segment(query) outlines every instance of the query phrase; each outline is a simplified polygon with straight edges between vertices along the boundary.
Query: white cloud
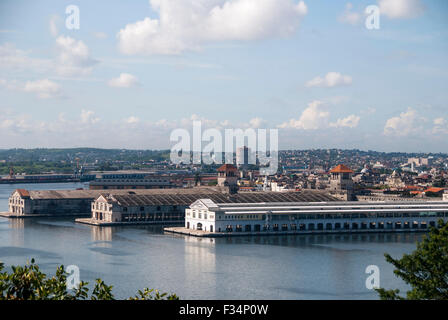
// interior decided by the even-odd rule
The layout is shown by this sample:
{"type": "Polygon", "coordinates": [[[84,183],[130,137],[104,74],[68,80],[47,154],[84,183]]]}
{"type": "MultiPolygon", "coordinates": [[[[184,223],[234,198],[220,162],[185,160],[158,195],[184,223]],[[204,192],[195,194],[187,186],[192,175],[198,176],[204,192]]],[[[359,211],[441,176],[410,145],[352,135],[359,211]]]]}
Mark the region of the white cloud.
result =
{"type": "Polygon", "coordinates": [[[42,80],[31,81],[27,81],[23,89],[26,92],[31,92],[36,93],[37,97],[42,99],[53,98],[62,96],[62,91],[60,85],[54,82],[47,79],[40,79],[42,80]]]}
{"type": "Polygon", "coordinates": [[[81,112],[81,123],[86,124],[93,124],[97,123],[100,119],[97,117],[95,117],[95,113],[93,111],[89,110],[84,110],[84,108],[81,112]]]}
{"type": "Polygon", "coordinates": [[[49,22],[49,27],[51,35],[54,37],[58,36],[59,32],[58,29],[58,25],[61,19],[58,15],[52,15],[49,22]]]}
{"type": "Polygon", "coordinates": [[[283,123],[278,126],[280,128],[291,128],[309,130],[314,130],[322,128],[327,126],[330,113],[326,111],[323,105],[322,101],[315,100],[309,103],[307,108],[303,112],[298,120],[291,119],[287,122],[283,123]]]}
{"type": "Polygon", "coordinates": [[[136,124],[140,122],[140,119],[139,118],[134,116],[131,116],[127,118],[126,117],[125,122],[128,124],[136,124]]]}
{"type": "Polygon", "coordinates": [[[441,117],[433,120],[433,122],[434,126],[432,131],[434,134],[438,134],[440,133],[444,134],[448,134],[448,121],[441,117]]]}
{"type": "Polygon", "coordinates": [[[407,112],[402,112],[399,116],[390,118],[386,122],[384,129],[384,134],[388,136],[407,136],[420,130],[421,130],[420,122],[421,118],[414,109],[408,108],[407,112]]]}
{"type": "Polygon", "coordinates": [[[92,70],[93,65],[99,62],[91,58],[88,47],[80,40],[76,40],[70,37],[66,36],[59,36],[56,40],[57,50],[58,48],[57,65],[57,70],[56,70],[59,74],[71,76],[74,75],[83,75],[90,74],[92,70]]]}
{"type": "Polygon", "coordinates": [[[353,6],[350,2],[346,4],[346,6],[345,11],[340,15],[339,20],[339,21],[343,23],[347,23],[353,25],[357,25],[361,20],[362,16],[360,13],[352,11],[353,7],[353,6]]]}
{"type": "Polygon", "coordinates": [[[335,122],[334,123],[330,123],[330,127],[337,127],[335,128],[343,127],[354,128],[358,126],[360,119],[360,117],[352,114],[353,115],[350,115],[345,118],[339,119],[335,122]]]}
{"type": "Polygon", "coordinates": [[[417,17],[423,13],[425,9],[421,1],[422,0],[379,0],[378,2],[380,10],[380,13],[386,15],[387,17],[392,19],[411,18],[417,17]]]}
{"type": "Polygon", "coordinates": [[[303,1],[296,3],[292,0],[185,0],[181,1],[173,0],[150,0],[151,8],[158,13],[159,18],[155,19],[147,17],[143,20],[128,24],[117,33],[119,51],[125,54],[178,54],[186,50],[196,50],[201,48],[204,44],[222,41],[248,41],[274,37],[290,35],[297,29],[301,19],[307,12],[307,7],[303,1]]]}
{"type": "Polygon", "coordinates": [[[349,85],[353,82],[351,76],[345,75],[340,74],[342,73],[336,72],[328,72],[323,78],[319,76],[318,76],[311,80],[306,83],[306,87],[322,87],[327,88],[339,86],[349,85]]]}
{"type": "Polygon", "coordinates": [[[109,80],[108,85],[112,87],[128,88],[133,86],[137,84],[138,82],[137,78],[134,76],[130,74],[126,73],[121,73],[119,77],[109,80]]]}
{"type": "Polygon", "coordinates": [[[23,70],[28,72],[30,68],[31,69],[40,72],[46,72],[51,69],[52,64],[50,60],[46,59],[37,59],[28,57],[29,52],[22,50],[16,48],[14,44],[9,43],[5,43],[0,46],[0,68],[5,69],[11,69],[15,71],[23,70]]]}
{"type": "Polygon", "coordinates": [[[256,129],[259,128],[263,127],[266,123],[266,121],[259,117],[255,117],[249,121],[249,127],[256,129]]]}

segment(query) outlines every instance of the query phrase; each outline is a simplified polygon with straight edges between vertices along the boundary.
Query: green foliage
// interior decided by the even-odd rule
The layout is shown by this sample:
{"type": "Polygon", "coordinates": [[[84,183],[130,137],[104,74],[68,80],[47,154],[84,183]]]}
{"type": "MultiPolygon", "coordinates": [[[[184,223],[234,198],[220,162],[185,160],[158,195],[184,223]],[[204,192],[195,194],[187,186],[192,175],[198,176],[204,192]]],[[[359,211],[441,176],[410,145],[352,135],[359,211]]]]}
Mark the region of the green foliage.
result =
{"type": "Polygon", "coordinates": [[[417,248],[412,254],[406,254],[400,259],[393,259],[389,254],[385,254],[387,262],[393,264],[395,268],[394,273],[413,288],[406,293],[406,297],[399,296],[399,290],[394,290],[376,289],[382,300],[400,300],[404,299],[415,300],[448,300],[448,224],[440,219],[438,228],[431,228],[430,232],[421,242],[417,244],[417,248]]]}
{"type": "Polygon", "coordinates": [[[137,295],[134,297],[129,298],[129,300],[179,300],[179,298],[176,294],[161,293],[157,290],[145,288],[143,291],[139,290],[137,295]]]}
{"type": "MultiPolygon", "coordinates": [[[[81,281],[77,289],[69,290],[67,287],[67,273],[62,265],[57,268],[55,276],[50,278],[44,273],[40,269],[32,258],[31,262],[23,266],[12,266],[12,273],[4,272],[4,264],[0,262],[0,300],[103,300],[114,300],[114,296],[112,292],[112,287],[105,284],[102,279],[97,279],[91,295],[89,295],[88,283],[81,281]]],[[[128,299],[135,300],[176,300],[180,299],[174,294],[161,293],[157,290],[145,288],[143,291],[139,290],[137,296],[128,299]]]]}

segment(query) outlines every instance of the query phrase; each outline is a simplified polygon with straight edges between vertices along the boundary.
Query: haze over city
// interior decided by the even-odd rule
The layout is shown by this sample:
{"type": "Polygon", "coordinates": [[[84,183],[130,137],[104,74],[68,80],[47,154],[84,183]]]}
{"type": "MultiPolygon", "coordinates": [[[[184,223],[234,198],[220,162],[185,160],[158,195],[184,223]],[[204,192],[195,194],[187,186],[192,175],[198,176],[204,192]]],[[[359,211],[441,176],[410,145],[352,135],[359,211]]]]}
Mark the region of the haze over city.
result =
{"type": "Polygon", "coordinates": [[[176,128],[189,128],[193,120],[201,120],[204,127],[223,128],[279,128],[279,149],[336,148],[387,151],[422,152],[446,152],[448,145],[447,83],[448,79],[446,1],[358,1],[227,0],[199,1],[141,0],[130,3],[121,1],[98,2],[94,1],[1,1],[0,9],[0,148],[67,147],[91,147],[145,149],[170,149],[169,133],[176,128]],[[370,30],[365,27],[365,7],[377,4],[381,11],[380,30],[370,30]],[[71,30],[66,27],[66,7],[73,4],[79,7],[80,28],[71,30]]]}

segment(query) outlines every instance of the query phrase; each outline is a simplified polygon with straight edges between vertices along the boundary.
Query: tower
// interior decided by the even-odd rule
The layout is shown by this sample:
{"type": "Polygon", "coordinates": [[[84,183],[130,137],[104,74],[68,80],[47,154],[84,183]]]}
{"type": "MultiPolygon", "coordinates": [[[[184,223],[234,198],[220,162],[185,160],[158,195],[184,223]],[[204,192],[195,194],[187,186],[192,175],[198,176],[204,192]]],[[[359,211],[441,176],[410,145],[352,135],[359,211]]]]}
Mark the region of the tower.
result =
{"type": "Polygon", "coordinates": [[[353,197],[353,183],[352,176],[354,172],[346,166],[341,164],[333,168],[330,172],[330,191],[340,194],[346,195],[346,200],[350,201],[353,197]]]}
{"type": "Polygon", "coordinates": [[[236,163],[238,167],[239,168],[247,168],[248,164],[249,164],[250,150],[248,147],[244,146],[242,147],[237,149],[236,152],[236,163]]]}
{"type": "Polygon", "coordinates": [[[224,164],[217,170],[218,172],[218,178],[217,180],[218,186],[228,187],[229,189],[229,193],[236,193],[238,189],[237,180],[238,182],[238,169],[234,166],[231,164],[224,164]]]}

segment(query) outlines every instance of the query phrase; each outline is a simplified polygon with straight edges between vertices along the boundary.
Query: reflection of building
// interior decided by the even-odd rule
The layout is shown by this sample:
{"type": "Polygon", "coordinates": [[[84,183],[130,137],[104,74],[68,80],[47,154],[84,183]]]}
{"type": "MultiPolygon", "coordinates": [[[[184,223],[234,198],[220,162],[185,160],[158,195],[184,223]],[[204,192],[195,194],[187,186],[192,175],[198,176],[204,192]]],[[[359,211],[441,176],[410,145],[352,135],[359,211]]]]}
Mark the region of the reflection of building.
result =
{"type": "Polygon", "coordinates": [[[358,202],[310,203],[303,202],[283,203],[249,203],[245,204],[225,203],[218,204],[210,199],[200,199],[192,204],[186,211],[185,228],[178,229],[182,233],[189,233],[189,230],[204,231],[200,233],[190,233],[194,235],[207,235],[207,233],[217,235],[239,234],[244,233],[261,235],[279,232],[289,233],[340,232],[371,231],[371,232],[404,230],[405,231],[415,231],[427,229],[428,225],[435,226],[440,218],[448,222],[448,202],[384,202],[380,203],[358,202]]]}
{"type": "Polygon", "coordinates": [[[112,228],[114,227],[108,227],[100,228],[92,227],[91,230],[92,241],[112,241],[112,228]]]}

